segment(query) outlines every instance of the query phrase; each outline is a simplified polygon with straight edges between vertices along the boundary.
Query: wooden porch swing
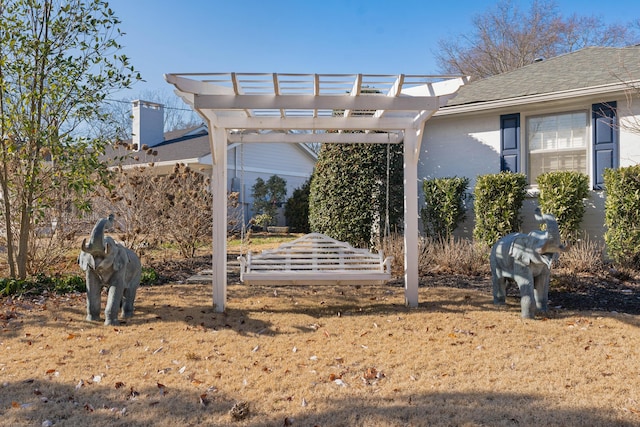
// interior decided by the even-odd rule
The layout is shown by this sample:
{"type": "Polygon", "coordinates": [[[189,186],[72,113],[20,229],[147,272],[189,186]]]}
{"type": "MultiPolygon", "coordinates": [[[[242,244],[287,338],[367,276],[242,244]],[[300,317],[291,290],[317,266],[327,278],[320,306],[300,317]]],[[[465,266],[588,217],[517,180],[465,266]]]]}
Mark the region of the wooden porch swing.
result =
{"type": "Polygon", "coordinates": [[[259,254],[254,255],[249,251],[246,257],[239,255],[241,281],[246,284],[288,285],[307,284],[372,284],[383,284],[391,279],[391,267],[392,257],[384,257],[383,252],[373,253],[365,249],[354,248],[347,243],[341,242],[319,233],[310,233],[295,240],[281,245],[277,249],[263,251],[259,254]]]}
{"type": "MultiPolygon", "coordinates": [[[[282,244],[276,249],[266,250],[254,255],[249,250],[246,257],[242,254],[237,258],[240,263],[240,281],[246,284],[289,285],[307,284],[320,285],[330,284],[337,285],[382,285],[391,279],[391,265],[394,257],[385,257],[382,250],[375,253],[365,249],[359,249],[320,233],[310,233],[290,242],[282,244]]],[[[390,166],[390,140],[388,140],[386,155],[386,180],[384,237],[390,236],[389,212],[390,166]]],[[[244,183],[244,155],[241,159],[241,179],[244,183]]],[[[244,243],[245,235],[243,226],[242,238],[244,243]]]]}

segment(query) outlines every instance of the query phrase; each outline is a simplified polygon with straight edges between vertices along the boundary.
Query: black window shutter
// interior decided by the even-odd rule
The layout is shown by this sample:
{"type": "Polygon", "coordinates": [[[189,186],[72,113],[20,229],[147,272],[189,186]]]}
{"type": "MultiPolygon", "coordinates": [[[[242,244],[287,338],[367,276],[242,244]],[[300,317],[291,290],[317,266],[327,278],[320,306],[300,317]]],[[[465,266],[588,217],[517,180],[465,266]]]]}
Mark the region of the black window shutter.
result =
{"type": "Polygon", "coordinates": [[[500,115],[501,140],[500,151],[500,171],[510,171],[516,173],[520,173],[520,157],[521,153],[520,134],[520,113],[504,115],[500,115]]]}
{"type": "Polygon", "coordinates": [[[607,168],[618,168],[618,148],[619,132],[617,126],[616,101],[605,103],[592,105],[592,137],[593,143],[594,185],[595,190],[604,188],[604,170],[607,168]]]}

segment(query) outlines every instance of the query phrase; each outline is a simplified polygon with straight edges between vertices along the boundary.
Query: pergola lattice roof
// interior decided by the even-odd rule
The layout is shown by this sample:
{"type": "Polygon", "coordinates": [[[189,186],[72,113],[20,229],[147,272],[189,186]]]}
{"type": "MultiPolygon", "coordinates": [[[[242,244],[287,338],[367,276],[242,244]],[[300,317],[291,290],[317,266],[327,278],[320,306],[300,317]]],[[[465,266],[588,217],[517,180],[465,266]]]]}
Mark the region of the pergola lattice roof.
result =
{"type": "MultiPolygon", "coordinates": [[[[300,136],[302,130],[317,134],[330,130],[401,131],[422,121],[421,113],[436,110],[447,103],[466,79],[458,76],[355,74],[238,73],[182,73],[165,75],[166,80],[177,88],[179,95],[197,111],[215,110],[216,119],[226,122],[224,127],[230,129],[276,129],[288,131],[296,130],[295,142],[386,142],[388,136],[378,135],[370,138],[354,137],[327,136],[321,137],[300,136]]],[[[264,137],[244,142],[265,141],[264,137]]]]}

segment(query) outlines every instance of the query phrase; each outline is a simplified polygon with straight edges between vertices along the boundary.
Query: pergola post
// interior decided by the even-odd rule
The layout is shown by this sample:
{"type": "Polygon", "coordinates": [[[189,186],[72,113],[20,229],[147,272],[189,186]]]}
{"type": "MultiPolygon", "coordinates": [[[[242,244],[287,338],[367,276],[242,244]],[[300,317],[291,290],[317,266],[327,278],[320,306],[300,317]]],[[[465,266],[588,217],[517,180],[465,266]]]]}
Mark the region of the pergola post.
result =
{"type": "Polygon", "coordinates": [[[213,198],[212,215],[213,213],[212,248],[213,303],[215,311],[224,313],[227,297],[227,250],[226,246],[227,228],[227,134],[226,129],[212,126],[210,121],[209,127],[214,130],[210,134],[210,141],[212,157],[211,189],[213,198]]]}
{"type": "Polygon", "coordinates": [[[419,268],[418,261],[418,199],[417,201],[418,190],[417,186],[418,182],[417,170],[419,155],[419,139],[422,129],[415,129],[411,128],[405,130],[403,158],[404,176],[404,272],[405,302],[408,307],[418,307],[419,268]]]}

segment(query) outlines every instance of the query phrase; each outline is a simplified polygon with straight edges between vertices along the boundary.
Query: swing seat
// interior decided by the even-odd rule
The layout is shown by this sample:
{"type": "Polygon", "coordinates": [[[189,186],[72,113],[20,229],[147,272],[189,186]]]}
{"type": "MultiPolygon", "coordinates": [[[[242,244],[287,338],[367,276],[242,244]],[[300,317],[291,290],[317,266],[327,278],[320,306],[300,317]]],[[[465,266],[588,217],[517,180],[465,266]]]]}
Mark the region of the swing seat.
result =
{"type": "Polygon", "coordinates": [[[246,257],[242,256],[238,257],[240,264],[240,278],[243,283],[248,284],[286,285],[309,284],[317,285],[326,284],[346,284],[350,285],[369,284],[383,284],[391,279],[391,264],[393,257],[384,257],[382,251],[374,254],[366,249],[358,249],[319,233],[311,233],[271,250],[265,250],[258,254],[248,253],[246,257]]]}

